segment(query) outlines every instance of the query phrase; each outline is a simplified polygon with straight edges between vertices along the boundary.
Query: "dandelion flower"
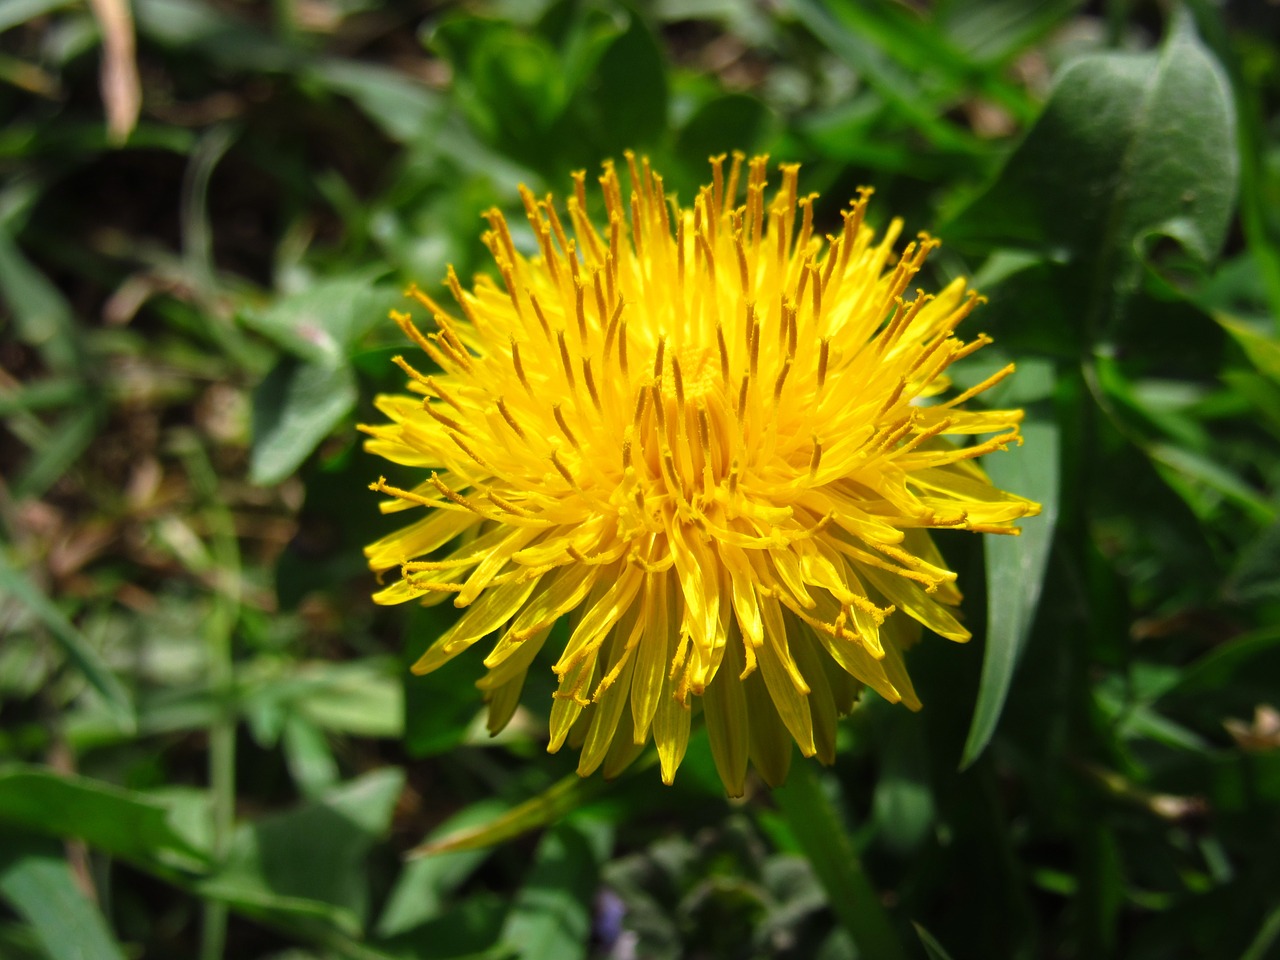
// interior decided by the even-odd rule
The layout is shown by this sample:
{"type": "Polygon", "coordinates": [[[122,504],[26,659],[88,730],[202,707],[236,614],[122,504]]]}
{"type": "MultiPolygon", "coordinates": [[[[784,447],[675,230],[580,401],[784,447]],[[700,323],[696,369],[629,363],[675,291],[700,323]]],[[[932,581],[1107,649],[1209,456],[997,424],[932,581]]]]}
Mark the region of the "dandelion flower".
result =
{"type": "Polygon", "coordinates": [[[602,168],[603,230],[593,227],[584,172],[563,208],[521,189],[536,252],[524,252],[498,210],[486,214],[497,279],[481,274],[468,291],[450,269],[451,311],[415,287],[408,294],[429,313],[434,329],[424,334],[408,313],[391,314],[437,371],[398,359],[413,394],[378,397],[387,424],[364,427],[369,451],[423,473],[411,490],[378,481],[384,511],[420,510],[423,517],[366,548],[371,568],[401,575],[374,598],[383,604],[449,599],[464,612],[412,668],[426,674],[496,632],[482,680],[490,732],[502,730],[516,709],[528,669],[560,617],[570,617],[571,633],[553,668],[560,681],[550,711],[550,752],[568,742],[580,750],[579,773],[617,774],[654,739],[664,782],[671,782],[686,750],[694,711],[703,714],[718,771],[730,795],[741,795],[749,762],[770,785],[785,779],[795,741],[803,755],[833,762],[837,719],[851,710],[864,684],[887,700],[920,708],[902,657],[924,627],[955,641],[970,637],[952,610],[962,598],[929,533],[932,527],[1015,534],[1014,520],[1037,513],[1038,505],[994,487],[974,459],[1019,441],[1020,410],[965,410],[965,403],[1012,372],[1012,366],[947,400],[947,366],[991,342],[982,334],[966,343],[953,332],[980,299],[960,278],[935,295],[907,289],[937,241],[922,235],[895,256],[899,220],[878,241],[863,220],[871,190],[861,189],[831,237],[816,233],[812,197],[798,193],[798,165],[781,165],[777,191],[767,191],[768,158],[712,158],[712,182],[682,208],[647,161],[627,155],[629,191],[612,163],[602,168]]]}

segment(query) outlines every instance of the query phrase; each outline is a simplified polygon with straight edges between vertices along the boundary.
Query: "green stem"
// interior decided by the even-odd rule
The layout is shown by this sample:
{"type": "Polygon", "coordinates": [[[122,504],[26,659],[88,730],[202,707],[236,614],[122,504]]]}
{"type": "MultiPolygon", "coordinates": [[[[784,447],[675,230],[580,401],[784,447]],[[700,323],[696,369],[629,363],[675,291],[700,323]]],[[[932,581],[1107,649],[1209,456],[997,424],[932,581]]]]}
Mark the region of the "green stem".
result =
{"type": "Polygon", "coordinates": [[[792,767],[787,784],[773,793],[795,839],[807,857],[827,893],[833,911],[852,937],[861,956],[878,960],[906,960],[907,955],[877,892],[864,872],[850,837],[837,812],[808,763],[792,767]]]}
{"type": "MultiPolygon", "coordinates": [[[[217,476],[198,439],[193,436],[185,438],[179,447],[195,492],[203,505],[210,536],[215,586],[212,611],[205,625],[210,689],[215,703],[215,718],[209,729],[209,779],[211,795],[212,852],[215,863],[223,863],[229,851],[234,827],[236,790],[235,761],[236,714],[234,688],[233,637],[240,610],[240,556],[232,515],[219,498],[217,476]]],[[[225,946],[228,917],[227,905],[206,900],[203,906],[200,960],[221,960],[225,946]]]]}

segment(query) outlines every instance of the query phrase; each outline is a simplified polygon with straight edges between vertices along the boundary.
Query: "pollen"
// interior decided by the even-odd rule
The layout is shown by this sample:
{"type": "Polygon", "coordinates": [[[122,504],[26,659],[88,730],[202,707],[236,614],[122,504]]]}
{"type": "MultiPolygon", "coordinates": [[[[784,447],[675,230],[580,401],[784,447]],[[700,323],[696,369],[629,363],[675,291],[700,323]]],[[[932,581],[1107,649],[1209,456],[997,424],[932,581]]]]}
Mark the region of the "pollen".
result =
{"type": "Polygon", "coordinates": [[[418,519],[366,548],[371,569],[402,574],[374,596],[379,603],[452,601],[463,613],[412,668],[426,674],[487,637],[495,636],[481,681],[491,733],[503,729],[519,704],[525,678],[558,619],[569,619],[569,639],[551,666],[559,683],[550,707],[549,749],[577,748],[580,774],[617,775],[653,741],[664,782],[672,782],[700,712],[726,792],[741,795],[750,766],[770,785],[785,779],[794,750],[833,763],[836,724],[868,687],[884,699],[920,708],[903,657],[924,628],[956,642],[970,637],[956,615],[961,593],[930,535],[931,528],[1011,534],[1039,505],[993,486],[975,459],[1019,444],[1020,411],[964,407],[1014,371],[1011,366],[947,401],[947,366],[990,342],[955,333],[981,299],[961,278],[932,295],[912,286],[937,241],[923,234],[899,247],[903,224],[894,219],[879,238],[864,221],[872,190],[861,188],[825,237],[818,232],[812,196],[799,195],[799,165],[781,165],[771,190],[768,158],[712,157],[710,183],[682,206],[645,159],[627,154],[625,175],[606,162],[595,200],[580,172],[564,209],[521,188],[537,254],[519,252],[501,211],[485,214],[497,279],[481,274],[467,290],[450,270],[452,313],[415,287],[408,294],[427,316],[392,315],[424,356],[418,366],[398,357],[411,394],[378,397],[385,423],[364,426],[368,451],[422,474],[412,490],[377,482],[385,512],[417,511],[418,519]]]}

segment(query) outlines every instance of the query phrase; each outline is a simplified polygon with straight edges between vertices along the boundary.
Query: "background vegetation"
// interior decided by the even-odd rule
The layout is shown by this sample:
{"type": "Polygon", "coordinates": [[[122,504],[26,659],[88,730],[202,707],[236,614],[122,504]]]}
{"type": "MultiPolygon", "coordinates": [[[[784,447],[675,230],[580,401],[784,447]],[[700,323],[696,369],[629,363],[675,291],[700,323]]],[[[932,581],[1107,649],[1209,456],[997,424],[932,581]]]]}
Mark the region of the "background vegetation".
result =
{"type": "Polygon", "coordinates": [[[437,5],[418,0],[131,0],[97,0],[8,0],[0,6],[0,868],[0,956],[23,958],[501,958],[852,958],[871,911],[862,884],[879,890],[905,957],[1240,958],[1280,957],[1280,338],[1280,7],[1254,0],[1168,6],[1134,0],[938,0],[937,4],[598,0],[437,5]],[[989,463],[998,481],[1047,505],[1018,542],[938,535],[966,590],[973,645],[927,640],[910,655],[925,709],[920,715],[865,697],[833,770],[798,762],[786,789],[725,801],[703,736],[668,789],[650,767],[609,785],[572,776],[574,757],[543,754],[550,669],[535,670],[514,727],[490,741],[477,718],[476,655],[424,679],[406,671],[452,610],[375,610],[359,547],[388,530],[365,486],[385,467],[362,453],[355,427],[379,389],[398,389],[398,332],[384,319],[405,285],[483,269],[480,212],[493,204],[518,211],[517,183],[564,194],[570,173],[631,148],[647,153],[687,200],[712,154],[736,148],[799,161],[828,224],[859,183],[875,185],[874,221],[897,215],[944,238],[933,280],[966,272],[991,299],[970,327],[997,337],[957,378],[973,383],[1010,356],[1021,370],[991,402],[1028,407],[1027,446],[989,463]]]}

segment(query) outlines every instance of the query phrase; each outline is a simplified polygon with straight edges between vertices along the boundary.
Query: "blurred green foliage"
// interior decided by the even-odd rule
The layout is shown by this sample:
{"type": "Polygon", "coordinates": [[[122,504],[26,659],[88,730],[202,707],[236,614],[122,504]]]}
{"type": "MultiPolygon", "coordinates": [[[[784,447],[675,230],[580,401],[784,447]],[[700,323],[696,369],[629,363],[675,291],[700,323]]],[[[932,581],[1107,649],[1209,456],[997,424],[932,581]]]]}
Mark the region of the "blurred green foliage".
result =
{"type": "Polygon", "coordinates": [[[941,0],[937,3],[568,0],[435,5],[419,0],[12,0],[8,0],[0,16],[0,955],[21,958],[568,958],[861,957],[1262,958],[1280,955],[1280,8],[1262,3],[941,0]],[[362,455],[354,428],[379,390],[397,389],[398,330],[383,320],[404,286],[484,269],[480,211],[519,211],[517,184],[564,194],[571,174],[630,148],[646,153],[685,200],[705,177],[707,155],[740,148],[800,162],[825,224],[862,182],[876,186],[873,220],[897,215],[944,238],[934,280],[966,273],[990,300],[973,322],[997,340],[955,372],[964,387],[1014,358],[1022,369],[989,402],[1027,408],[1026,447],[988,465],[1000,484],[1046,503],[1018,541],[938,537],[964,588],[975,649],[927,641],[910,654],[925,710],[916,715],[869,697],[842,728],[843,753],[833,770],[805,766],[776,797],[757,785],[740,804],[725,801],[702,734],[670,789],[642,762],[613,785],[573,777],[572,758],[542,756],[550,670],[535,670],[513,727],[491,741],[478,716],[478,657],[420,679],[405,670],[452,612],[375,610],[359,547],[387,531],[364,487],[385,466],[362,455]],[[127,108],[132,64],[142,106],[122,144],[103,116],[127,108]],[[868,882],[888,908],[890,928],[876,928],[868,882]]]}

